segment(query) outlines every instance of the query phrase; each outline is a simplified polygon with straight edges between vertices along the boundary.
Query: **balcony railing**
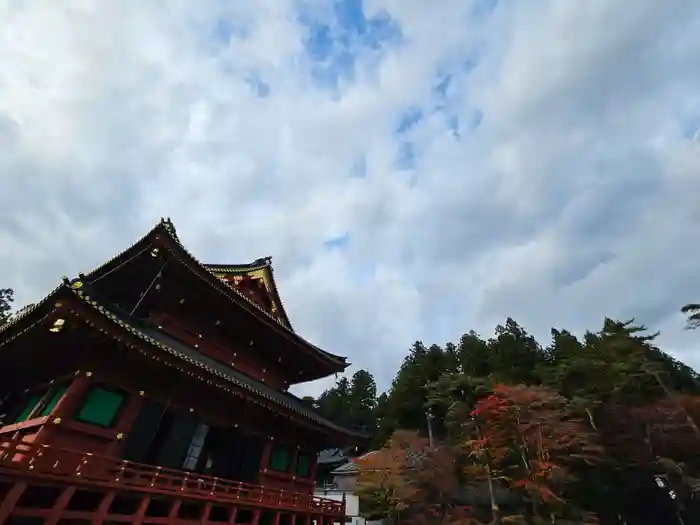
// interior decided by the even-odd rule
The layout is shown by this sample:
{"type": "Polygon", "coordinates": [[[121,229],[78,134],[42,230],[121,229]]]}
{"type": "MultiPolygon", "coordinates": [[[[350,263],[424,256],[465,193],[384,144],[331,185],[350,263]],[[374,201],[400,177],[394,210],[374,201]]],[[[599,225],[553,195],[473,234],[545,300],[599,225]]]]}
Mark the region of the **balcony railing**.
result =
{"type": "Polygon", "coordinates": [[[99,486],[114,490],[145,491],[150,493],[195,498],[220,504],[276,509],[303,514],[342,518],[344,514],[344,503],[308,494],[235,481],[184,471],[137,463],[112,457],[43,445],[37,445],[16,439],[12,440],[0,438],[0,472],[24,478],[42,478],[48,481],[56,481],[79,485],[99,486]]]}

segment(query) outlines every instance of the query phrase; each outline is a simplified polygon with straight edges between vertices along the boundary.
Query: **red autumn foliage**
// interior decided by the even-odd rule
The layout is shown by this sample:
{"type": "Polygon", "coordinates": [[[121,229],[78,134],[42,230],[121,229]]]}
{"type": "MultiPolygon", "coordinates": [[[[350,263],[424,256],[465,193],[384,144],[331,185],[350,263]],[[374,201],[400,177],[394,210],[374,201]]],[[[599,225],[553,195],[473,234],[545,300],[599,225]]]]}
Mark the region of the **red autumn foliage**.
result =
{"type": "Polygon", "coordinates": [[[454,454],[449,447],[441,445],[431,447],[427,439],[421,437],[414,432],[404,431],[397,431],[384,448],[359,460],[360,472],[358,490],[367,514],[377,513],[403,523],[424,524],[437,523],[444,524],[453,523],[468,524],[470,508],[457,504],[454,497],[459,488],[454,454]]]}
{"type": "Polygon", "coordinates": [[[499,384],[494,387],[490,395],[480,400],[473,412],[480,432],[478,438],[469,442],[476,455],[489,464],[494,479],[504,481],[513,489],[526,493],[530,498],[543,504],[563,503],[559,495],[563,486],[573,479],[573,468],[579,464],[596,462],[602,453],[602,449],[597,442],[597,437],[581,417],[576,415],[565,398],[545,388],[521,386],[508,386],[499,384]]]}

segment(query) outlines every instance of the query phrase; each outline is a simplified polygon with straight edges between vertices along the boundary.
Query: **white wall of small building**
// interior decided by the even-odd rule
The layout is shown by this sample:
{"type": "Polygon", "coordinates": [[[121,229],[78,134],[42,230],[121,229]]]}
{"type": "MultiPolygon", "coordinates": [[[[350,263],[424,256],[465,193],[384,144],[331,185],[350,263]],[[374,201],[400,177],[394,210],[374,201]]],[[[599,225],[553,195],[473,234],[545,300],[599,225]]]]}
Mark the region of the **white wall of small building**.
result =
{"type": "Polygon", "coordinates": [[[345,494],[346,508],[346,516],[351,517],[350,525],[382,525],[382,521],[368,521],[359,515],[359,497],[351,491],[347,490],[331,489],[326,490],[318,489],[314,492],[316,496],[338,501],[342,501],[344,493],[345,494]]]}

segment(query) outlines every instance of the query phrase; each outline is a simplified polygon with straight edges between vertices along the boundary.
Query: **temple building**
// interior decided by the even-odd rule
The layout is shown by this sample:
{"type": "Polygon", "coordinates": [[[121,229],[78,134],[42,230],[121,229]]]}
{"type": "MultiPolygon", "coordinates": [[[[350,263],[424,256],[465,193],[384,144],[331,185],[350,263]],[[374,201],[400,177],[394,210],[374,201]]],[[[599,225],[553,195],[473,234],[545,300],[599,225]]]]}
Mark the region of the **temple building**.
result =
{"type": "Polygon", "coordinates": [[[348,364],[345,359],[312,345],[293,330],[276,289],[270,257],[242,265],[210,265],[201,263],[183,247],[170,220],[162,220],[137,243],[92,271],[64,281],[46,297],[0,329],[0,524],[216,523],[266,525],[327,525],[346,521],[345,502],[314,496],[317,454],[320,450],[363,443],[365,436],[326,420],[288,391],[291,386],[344,371],[348,364]]]}

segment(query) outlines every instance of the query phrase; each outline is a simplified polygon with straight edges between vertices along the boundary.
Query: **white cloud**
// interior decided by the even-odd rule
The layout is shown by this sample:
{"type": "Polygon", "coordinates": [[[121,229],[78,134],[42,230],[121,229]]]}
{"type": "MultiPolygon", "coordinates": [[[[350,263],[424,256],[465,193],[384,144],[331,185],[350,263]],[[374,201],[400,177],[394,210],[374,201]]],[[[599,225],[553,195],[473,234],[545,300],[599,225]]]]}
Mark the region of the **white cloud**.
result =
{"type": "Polygon", "coordinates": [[[690,248],[699,242],[700,145],[689,140],[683,126],[700,105],[700,8],[687,1],[554,2],[504,3],[488,14],[486,2],[444,1],[427,8],[410,1],[366,0],[366,18],[391,17],[395,35],[380,45],[347,33],[348,22],[322,2],[302,3],[289,1],[140,3],[36,0],[0,2],[0,267],[4,285],[16,287],[20,302],[37,299],[61,278],[91,268],[131,243],[162,216],[172,216],[184,243],[204,261],[246,261],[272,253],[283,296],[296,330],[331,351],[347,355],[356,367],[370,368],[385,388],[413,339],[442,343],[472,328],[487,334],[508,315],[545,339],[552,324],[579,331],[598,328],[604,316],[634,317],[661,329],[666,348],[700,367],[700,358],[692,353],[697,335],[683,331],[677,307],[700,297],[699,265],[690,248]],[[329,24],[337,41],[321,66],[308,53],[311,20],[329,24]],[[323,65],[325,76],[349,64],[351,56],[355,75],[342,76],[334,93],[312,76],[323,65]],[[408,107],[420,107],[424,116],[403,139],[393,133],[408,107]],[[396,160],[401,141],[412,140],[417,155],[413,172],[399,170],[396,160]],[[348,231],[348,247],[328,252],[323,241],[348,231]],[[366,177],[351,177],[359,158],[365,158],[366,177]],[[444,98],[434,89],[451,74],[444,98]],[[470,129],[479,111],[484,117],[477,129],[470,129]],[[449,123],[458,122],[459,142],[449,123]]]}

